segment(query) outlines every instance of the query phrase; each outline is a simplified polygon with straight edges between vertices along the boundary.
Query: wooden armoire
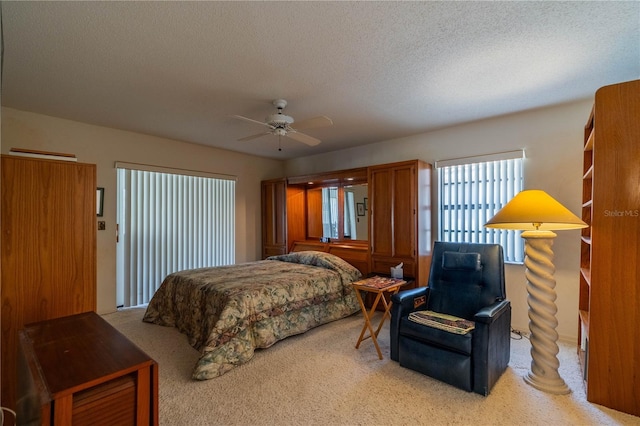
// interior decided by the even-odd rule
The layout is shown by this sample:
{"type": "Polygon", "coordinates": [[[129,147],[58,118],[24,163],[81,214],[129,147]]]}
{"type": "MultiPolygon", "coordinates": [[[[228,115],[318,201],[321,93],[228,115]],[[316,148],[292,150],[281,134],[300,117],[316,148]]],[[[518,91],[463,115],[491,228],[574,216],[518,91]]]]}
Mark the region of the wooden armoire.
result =
{"type": "Polygon", "coordinates": [[[96,310],[96,165],[77,162],[2,155],[1,162],[1,308],[1,398],[3,406],[15,409],[17,394],[17,380],[18,332],[25,324],[96,310]]]}
{"type": "Polygon", "coordinates": [[[286,253],[291,250],[318,250],[335,254],[355,266],[365,275],[375,274],[390,275],[390,267],[403,263],[405,277],[412,280],[412,286],[425,286],[427,282],[432,246],[431,222],[432,218],[431,203],[431,166],[420,159],[377,165],[369,167],[263,181],[262,185],[263,237],[263,257],[286,253]],[[368,185],[368,205],[365,212],[369,230],[367,239],[358,241],[341,238],[322,243],[316,233],[311,233],[310,229],[316,228],[315,223],[323,219],[318,215],[314,216],[309,211],[322,209],[312,207],[320,202],[311,192],[318,187],[348,185],[354,182],[368,185]]]}
{"type": "Polygon", "coordinates": [[[602,87],[596,92],[594,106],[585,127],[583,163],[582,219],[590,226],[582,230],[579,303],[579,340],[578,351],[588,401],[640,417],[640,152],[640,80],[602,87]]]}

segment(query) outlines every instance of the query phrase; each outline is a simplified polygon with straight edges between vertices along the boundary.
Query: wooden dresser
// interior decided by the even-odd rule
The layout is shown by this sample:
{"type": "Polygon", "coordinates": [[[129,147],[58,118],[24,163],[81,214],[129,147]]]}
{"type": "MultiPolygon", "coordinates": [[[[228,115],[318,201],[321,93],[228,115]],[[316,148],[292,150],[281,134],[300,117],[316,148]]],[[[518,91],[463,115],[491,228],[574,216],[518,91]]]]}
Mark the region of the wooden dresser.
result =
{"type": "Polygon", "coordinates": [[[18,368],[19,381],[18,386],[17,415],[20,424],[43,425],[158,425],[158,367],[156,362],[93,311],[80,314],[29,324],[19,333],[20,345],[18,368]]]}

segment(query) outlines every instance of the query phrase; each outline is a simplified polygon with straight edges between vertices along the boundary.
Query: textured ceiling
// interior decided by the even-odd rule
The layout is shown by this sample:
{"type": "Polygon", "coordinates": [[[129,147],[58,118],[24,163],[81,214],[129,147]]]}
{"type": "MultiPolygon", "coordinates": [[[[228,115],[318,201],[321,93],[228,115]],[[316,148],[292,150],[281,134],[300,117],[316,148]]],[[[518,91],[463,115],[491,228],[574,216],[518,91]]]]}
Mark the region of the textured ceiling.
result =
{"type": "Polygon", "coordinates": [[[280,159],[309,155],[411,135],[475,120],[591,97],[600,86],[640,78],[640,2],[150,2],[2,2],[4,50],[2,105],[33,112],[280,159]],[[234,113],[261,121],[276,110],[270,102],[279,97],[290,102],[284,112],[299,121],[324,114],[333,119],[334,126],[304,132],[323,141],[314,148],[284,137],[278,152],[278,137],[269,135],[240,143],[237,139],[267,130],[260,125],[231,118],[234,113]]]}

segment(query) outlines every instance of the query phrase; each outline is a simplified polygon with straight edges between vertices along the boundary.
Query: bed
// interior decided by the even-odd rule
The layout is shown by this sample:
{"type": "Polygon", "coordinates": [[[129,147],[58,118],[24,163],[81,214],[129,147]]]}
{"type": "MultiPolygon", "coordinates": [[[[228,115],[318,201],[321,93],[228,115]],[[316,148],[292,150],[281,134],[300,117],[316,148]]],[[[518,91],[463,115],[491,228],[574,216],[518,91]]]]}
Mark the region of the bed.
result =
{"type": "Polygon", "coordinates": [[[258,348],[268,348],[278,341],[290,336],[302,333],[317,326],[351,315],[360,310],[351,282],[361,279],[361,273],[346,261],[332,254],[313,251],[303,251],[284,255],[272,256],[264,260],[227,266],[180,271],[167,276],[148,304],[143,321],[160,325],[175,327],[188,336],[189,343],[201,353],[192,373],[193,379],[206,380],[219,376],[251,359],[258,348]]]}

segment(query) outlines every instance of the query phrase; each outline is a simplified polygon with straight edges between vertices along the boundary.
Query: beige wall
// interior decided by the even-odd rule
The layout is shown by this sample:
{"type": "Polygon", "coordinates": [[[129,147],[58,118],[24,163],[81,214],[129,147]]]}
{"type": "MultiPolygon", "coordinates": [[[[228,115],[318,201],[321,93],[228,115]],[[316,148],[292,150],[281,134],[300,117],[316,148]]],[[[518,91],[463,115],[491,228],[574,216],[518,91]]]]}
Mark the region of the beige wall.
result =
{"type": "Polygon", "coordinates": [[[116,178],[115,161],[122,161],[225,174],[237,176],[236,193],[236,262],[256,260],[261,257],[261,211],[260,180],[277,177],[282,171],[282,162],[206,147],[199,145],[102,127],[2,107],[2,140],[1,152],[7,155],[12,147],[77,154],[78,162],[93,163],[97,165],[97,186],[105,188],[104,216],[99,219],[106,221],[106,230],[97,232],[97,268],[98,274],[97,309],[100,314],[115,311],[116,303],[115,278],[116,262],[115,222],[116,218],[116,178]]]}
{"type": "MultiPolygon", "coordinates": [[[[24,112],[8,108],[2,108],[2,153],[7,153],[11,147],[18,147],[75,153],[80,161],[98,164],[97,185],[105,188],[105,217],[108,230],[98,232],[98,310],[102,313],[112,311],[115,306],[115,161],[124,161],[237,175],[237,223],[236,262],[259,259],[261,246],[260,227],[260,180],[281,176],[282,162],[196,145],[101,127],[24,112]]],[[[286,161],[285,168],[288,176],[352,168],[418,158],[433,163],[437,160],[499,152],[522,148],[526,150],[525,173],[525,188],[530,189],[543,189],[575,213],[580,213],[583,129],[593,101],[588,100],[481,121],[396,140],[382,142],[362,148],[356,148],[286,161]]],[[[577,339],[577,315],[579,252],[579,231],[559,231],[554,246],[557,284],[558,332],[563,340],[577,339]]],[[[513,305],[513,328],[528,331],[527,298],[523,266],[508,265],[507,270],[507,294],[513,305]]]]}
{"type": "MultiPolygon", "coordinates": [[[[583,130],[591,108],[593,99],[480,121],[405,138],[382,142],[362,148],[354,148],[332,153],[306,157],[287,161],[287,175],[307,174],[324,171],[345,169],[412,159],[420,159],[433,164],[438,160],[525,149],[526,155],[524,174],[525,189],[543,189],[576,214],[580,216],[583,130]]],[[[577,319],[580,231],[559,231],[553,247],[555,253],[558,332],[562,339],[575,341],[577,337],[577,319]]],[[[507,281],[507,294],[512,303],[513,311],[512,324],[514,328],[528,332],[527,295],[523,266],[508,265],[506,269],[507,281]]]]}

